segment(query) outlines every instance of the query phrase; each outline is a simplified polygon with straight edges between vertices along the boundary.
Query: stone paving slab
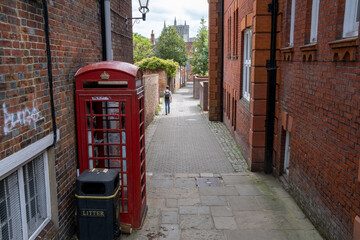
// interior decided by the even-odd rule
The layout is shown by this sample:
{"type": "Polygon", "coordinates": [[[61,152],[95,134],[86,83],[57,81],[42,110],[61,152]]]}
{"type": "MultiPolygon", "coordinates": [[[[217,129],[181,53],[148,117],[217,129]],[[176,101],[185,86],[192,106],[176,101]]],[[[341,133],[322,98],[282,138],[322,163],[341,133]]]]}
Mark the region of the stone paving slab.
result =
{"type": "Polygon", "coordinates": [[[256,198],[252,196],[226,196],[228,202],[233,211],[255,211],[261,209],[263,209],[261,205],[257,202],[256,198]]]}
{"type": "Polygon", "coordinates": [[[180,188],[196,188],[195,179],[191,178],[176,178],[175,183],[175,187],[180,188]]]}
{"type": "Polygon", "coordinates": [[[239,195],[239,193],[236,188],[237,187],[231,186],[227,186],[229,187],[207,187],[199,188],[200,197],[201,196],[235,196],[239,195]]]}
{"type": "Polygon", "coordinates": [[[214,228],[214,226],[213,221],[211,216],[209,215],[180,215],[180,227],[182,230],[185,229],[190,229],[209,230],[214,228]]]}
{"type": "Polygon", "coordinates": [[[162,216],[161,223],[164,224],[178,224],[178,215],[177,211],[162,211],[162,216]]]}
{"type": "Polygon", "coordinates": [[[280,240],[289,240],[284,232],[283,232],[279,230],[274,230],[256,229],[256,231],[252,230],[244,229],[246,230],[227,230],[225,231],[226,239],[229,240],[280,240]]]}
{"type": "Polygon", "coordinates": [[[210,208],[207,206],[180,206],[179,209],[180,214],[192,214],[196,215],[205,214],[209,215],[210,213],[210,208]]]}
{"type": "Polygon", "coordinates": [[[225,196],[202,196],[200,197],[202,205],[213,206],[218,206],[227,205],[226,199],[225,196]]]}
{"type": "Polygon", "coordinates": [[[182,230],[181,233],[181,239],[186,240],[225,240],[225,236],[223,235],[223,231],[215,230],[196,230],[192,229],[190,230],[182,230]]]}
{"type": "Polygon", "coordinates": [[[237,229],[237,225],[235,221],[234,217],[217,217],[213,216],[214,224],[215,224],[215,228],[219,230],[230,229],[237,229]]]}
{"type": "Polygon", "coordinates": [[[232,209],[230,207],[226,206],[211,206],[211,215],[214,217],[228,217],[233,216],[232,209]]]}
{"type": "Polygon", "coordinates": [[[178,199],[178,205],[181,206],[189,206],[198,205],[200,202],[200,198],[198,197],[196,198],[182,198],[178,199]]]}
{"type": "Polygon", "coordinates": [[[171,224],[161,224],[160,231],[162,234],[159,238],[159,239],[176,240],[180,240],[180,232],[179,225],[171,224]]]}

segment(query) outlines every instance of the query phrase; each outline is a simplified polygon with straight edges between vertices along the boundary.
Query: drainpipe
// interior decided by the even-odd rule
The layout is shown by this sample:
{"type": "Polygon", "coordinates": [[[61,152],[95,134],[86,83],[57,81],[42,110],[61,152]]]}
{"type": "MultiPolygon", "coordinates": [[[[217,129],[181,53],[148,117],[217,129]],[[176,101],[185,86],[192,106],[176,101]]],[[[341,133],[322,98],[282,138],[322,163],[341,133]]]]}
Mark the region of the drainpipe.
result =
{"type": "Polygon", "coordinates": [[[110,4],[110,0],[103,0],[103,5],[104,15],[103,22],[105,30],[105,42],[106,60],[109,61],[113,60],[112,50],[111,31],[111,21],[110,4]]]}
{"type": "Polygon", "coordinates": [[[221,83],[220,90],[220,121],[223,121],[223,78],[224,60],[224,55],[223,57],[224,51],[224,0],[221,0],[220,12],[221,24],[221,33],[220,31],[221,36],[221,40],[220,59],[220,63],[221,67],[220,74],[220,85],[221,83]]]}
{"type": "Polygon", "coordinates": [[[49,89],[50,98],[51,112],[52,121],[53,133],[53,142],[52,146],[55,146],[57,138],[57,132],[56,119],[55,110],[54,97],[53,90],[52,65],[51,52],[50,45],[49,30],[48,13],[48,9],[47,0],[43,0],[43,5],[44,29],[46,42],[47,62],[48,73],[49,89]]]}
{"type": "Polygon", "coordinates": [[[102,60],[105,61],[106,61],[107,57],[106,50],[106,39],[105,34],[106,36],[105,29],[105,18],[104,1],[106,0],[101,0],[100,6],[101,16],[101,28],[102,46],[102,60]]]}
{"type": "Polygon", "coordinates": [[[268,7],[268,11],[271,12],[271,41],[270,56],[270,60],[267,60],[268,85],[267,90],[267,99],[266,130],[265,165],[265,173],[272,173],[273,165],[273,155],[274,133],[275,112],[276,90],[276,75],[277,71],[276,60],[276,36],[277,22],[278,4],[278,0],[272,0],[272,2],[268,7]]]}

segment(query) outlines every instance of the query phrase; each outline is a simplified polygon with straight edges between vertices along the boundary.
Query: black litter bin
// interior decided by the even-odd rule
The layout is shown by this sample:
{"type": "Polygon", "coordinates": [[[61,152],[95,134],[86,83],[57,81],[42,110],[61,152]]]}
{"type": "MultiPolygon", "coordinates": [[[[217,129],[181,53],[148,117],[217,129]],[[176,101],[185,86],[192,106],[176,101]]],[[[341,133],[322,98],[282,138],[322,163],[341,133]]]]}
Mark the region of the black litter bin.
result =
{"type": "Polygon", "coordinates": [[[111,169],[93,169],[89,170],[85,170],[76,180],[76,192],[75,196],[77,200],[77,222],[78,228],[77,235],[80,240],[111,240],[116,239],[120,234],[119,204],[120,194],[119,176],[118,171],[111,169]]]}

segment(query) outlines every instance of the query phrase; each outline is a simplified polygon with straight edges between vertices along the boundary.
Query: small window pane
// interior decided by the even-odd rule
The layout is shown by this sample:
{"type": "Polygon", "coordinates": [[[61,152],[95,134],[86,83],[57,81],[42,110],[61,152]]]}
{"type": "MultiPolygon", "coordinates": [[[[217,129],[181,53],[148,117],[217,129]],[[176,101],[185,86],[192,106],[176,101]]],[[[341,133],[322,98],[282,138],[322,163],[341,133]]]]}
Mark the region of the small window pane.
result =
{"type": "Polygon", "coordinates": [[[20,207],[19,188],[17,171],[6,178],[0,181],[0,239],[12,239],[10,240],[22,239],[22,234],[21,216],[20,207]]]}
{"type": "Polygon", "coordinates": [[[290,22],[290,31],[289,46],[293,46],[294,42],[294,34],[295,18],[295,2],[297,1],[293,0],[291,2],[291,14],[290,19],[291,17],[290,22]]]}
{"type": "Polygon", "coordinates": [[[45,179],[45,175],[44,162],[43,155],[41,155],[24,166],[24,180],[26,192],[27,193],[26,200],[27,219],[28,227],[28,236],[31,236],[43,222],[47,218],[46,201],[45,179]]]}
{"type": "Polygon", "coordinates": [[[310,42],[316,42],[317,40],[318,25],[319,7],[319,0],[313,0],[312,9],[311,27],[310,40],[310,42]]]}
{"type": "Polygon", "coordinates": [[[358,35],[359,21],[359,0],[346,0],[345,7],[344,21],[343,28],[343,37],[349,37],[356,36],[358,35]]]}

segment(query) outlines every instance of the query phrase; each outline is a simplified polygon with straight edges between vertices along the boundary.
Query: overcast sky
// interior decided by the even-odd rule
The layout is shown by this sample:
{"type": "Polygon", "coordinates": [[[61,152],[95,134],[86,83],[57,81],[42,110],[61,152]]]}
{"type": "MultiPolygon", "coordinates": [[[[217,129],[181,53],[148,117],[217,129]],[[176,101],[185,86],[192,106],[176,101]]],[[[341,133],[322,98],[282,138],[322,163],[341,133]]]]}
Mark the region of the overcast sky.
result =
{"type": "MultiPolygon", "coordinates": [[[[133,33],[138,33],[145,37],[150,38],[151,32],[153,29],[155,34],[155,38],[158,38],[160,35],[164,25],[164,21],[166,22],[166,26],[174,25],[174,19],[176,16],[177,25],[183,25],[186,20],[186,24],[190,26],[189,33],[190,37],[195,37],[200,26],[200,21],[203,16],[206,21],[207,26],[208,24],[208,0],[149,0],[149,11],[146,15],[146,21],[142,21],[133,25],[133,33]]],[[[132,0],[133,17],[140,17],[141,13],[138,11],[139,5],[139,0],[132,0]]]]}

